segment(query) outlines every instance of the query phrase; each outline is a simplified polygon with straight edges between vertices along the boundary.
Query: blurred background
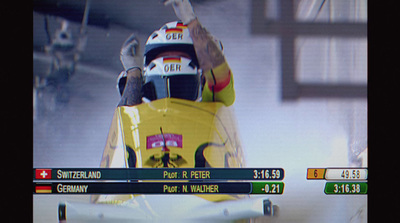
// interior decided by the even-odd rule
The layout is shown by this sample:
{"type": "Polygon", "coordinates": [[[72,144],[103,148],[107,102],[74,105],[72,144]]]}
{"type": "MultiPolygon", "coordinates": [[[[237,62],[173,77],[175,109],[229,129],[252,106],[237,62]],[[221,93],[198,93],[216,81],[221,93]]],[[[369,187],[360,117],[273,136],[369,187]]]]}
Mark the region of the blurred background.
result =
{"type": "MultiPolygon", "coordinates": [[[[281,167],[285,169],[285,191],[283,195],[270,197],[271,201],[280,206],[280,216],[275,219],[264,219],[265,222],[367,222],[367,196],[328,196],[323,193],[325,181],[306,181],[306,169],[313,167],[367,167],[367,0],[192,0],[192,5],[200,21],[211,33],[222,41],[225,56],[234,75],[236,95],[236,100],[233,106],[236,116],[247,167],[281,167]]],[[[119,60],[120,47],[126,38],[133,32],[139,37],[143,51],[147,36],[167,22],[177,20],[172,7],[166,7],[158,0],[112,0],[33,0],[33,140],[33,167],[99,167],[113,113],[119,101],[119,94],[116,89],[116,78],[123,68],[119,60]]],[[[88,200],[86,196],[70,196],[34,195],[34,222],[57,222],[57,202],[67,199],[88,200]]]]}

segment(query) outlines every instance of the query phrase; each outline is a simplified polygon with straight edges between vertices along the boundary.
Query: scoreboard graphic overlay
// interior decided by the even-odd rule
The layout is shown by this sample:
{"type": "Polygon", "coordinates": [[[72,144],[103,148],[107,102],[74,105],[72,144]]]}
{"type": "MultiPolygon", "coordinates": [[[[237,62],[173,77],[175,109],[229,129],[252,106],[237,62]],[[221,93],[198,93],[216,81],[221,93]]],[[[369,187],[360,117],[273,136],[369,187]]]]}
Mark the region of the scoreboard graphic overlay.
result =
{"type": "Polygon", "coordinates": [[[125,168],[47,168],[33,169],[33,193],[36,194],[213,194],[217,193],[226,194],[272,194],[281,195],[284,191],[284,180],[285,171],[281,168],[175,168],[168,169],[146,168],[129,169],[125,168]]]}

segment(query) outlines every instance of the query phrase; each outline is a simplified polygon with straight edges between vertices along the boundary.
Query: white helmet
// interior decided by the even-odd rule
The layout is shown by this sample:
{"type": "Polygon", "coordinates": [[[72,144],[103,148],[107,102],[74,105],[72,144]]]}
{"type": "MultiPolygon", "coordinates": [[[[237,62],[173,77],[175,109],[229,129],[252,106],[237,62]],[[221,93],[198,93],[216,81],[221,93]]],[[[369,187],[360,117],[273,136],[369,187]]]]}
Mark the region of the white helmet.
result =
{"type": "Polygon", "coordinates": [[[179,21],[167,23],[158,30],[154,31],[149,37],[145,44],[144,57],[144,67],[148,66],[152,60],[153,60],[161,53],[171,51],[180,51],[188,54],[192,60],[194,64],[198,67],[198,62],[194,47],[193,46],[193,42],[190,36],[189,31],[186,25],[179,21]]]}
{"type": "Polygon", "coordinates": [[[195,65],[192,60],[182,57],[163,57],[154,59],[144,71],[143,97],[149,100],[154,100],[168,97],[185,99],[195,101],[201,100],[201,91],[202,87],[200,75],[198,68],[195,65]]]}

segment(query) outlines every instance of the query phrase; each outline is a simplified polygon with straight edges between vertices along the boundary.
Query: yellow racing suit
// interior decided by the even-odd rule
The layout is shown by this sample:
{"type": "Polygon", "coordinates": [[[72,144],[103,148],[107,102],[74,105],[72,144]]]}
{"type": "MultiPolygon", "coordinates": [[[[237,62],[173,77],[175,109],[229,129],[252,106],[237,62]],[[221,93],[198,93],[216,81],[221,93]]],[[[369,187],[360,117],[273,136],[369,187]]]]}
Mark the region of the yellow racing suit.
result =
{"type": "Polygon", "coordinates": [[[215,102],[215,101],[224,103],[227,107],[233,104],[235,100],[235,96],[234,83],[233,76],[227,62],[225,62],[220,65],[204,73],[206,80],[203,90],[202,101],[207,102],[215,102]]]}

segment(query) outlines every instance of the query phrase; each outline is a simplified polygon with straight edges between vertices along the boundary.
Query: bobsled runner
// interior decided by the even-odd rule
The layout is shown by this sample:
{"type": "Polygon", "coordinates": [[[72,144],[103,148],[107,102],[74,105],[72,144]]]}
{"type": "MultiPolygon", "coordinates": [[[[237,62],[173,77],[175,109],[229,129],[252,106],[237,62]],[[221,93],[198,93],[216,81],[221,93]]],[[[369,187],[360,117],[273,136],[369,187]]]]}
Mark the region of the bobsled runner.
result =
{"type": "MultiPolygon", "coordinates": [[[[219,102],[198,102],[173,98],[165,98],[134,106],[121,106],[116,108],[111,125],[100,165],[101,168],[236,168],[244,167],[244,157],[232,109],[219,102]]],[[[274,215],[274,207],[269,199],[258,197],[252,198],[247,195],[233,194],[202,194],[174,195],[153,195],[127,194],[91,195],[91,204],[65,202],[59,204],[59,221],[66,221],[126,222],[149,221],[158,222],[194,222],[198,221],[219,222],[242,220],[274,215]]]]}

